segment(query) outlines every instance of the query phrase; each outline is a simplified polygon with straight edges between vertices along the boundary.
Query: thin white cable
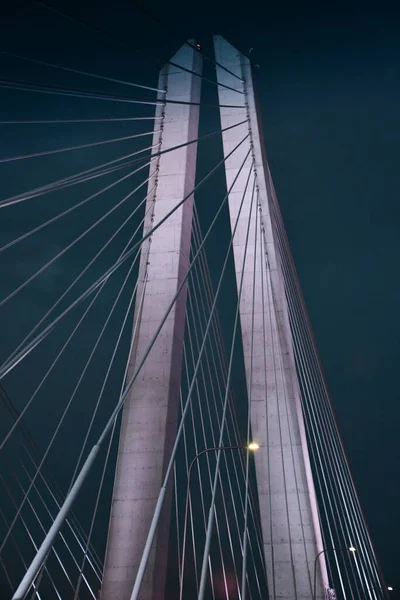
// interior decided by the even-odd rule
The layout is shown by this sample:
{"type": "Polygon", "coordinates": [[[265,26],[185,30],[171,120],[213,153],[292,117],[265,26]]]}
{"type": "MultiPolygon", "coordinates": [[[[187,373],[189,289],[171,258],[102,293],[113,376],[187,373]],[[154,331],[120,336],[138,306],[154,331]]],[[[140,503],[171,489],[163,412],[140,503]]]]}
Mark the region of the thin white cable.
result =
{"type": "MultiPolygon", "coordinates": [[[[17,553],[21,561],[23,567],[26,569],[27,565],[25,561],[20,548],[20,544],[16,540],[13,534],[10,538],[14,545],[17,553]]],[[[14,585],[8,577],[8,575],[4,559],[0,557],[0,561],[6,574],[7,579],[9,580],[12,592],[13,592],[15,588],[14,585]]],[[[6,518],[0,506],[0,515],[4,522],[6,528],[8,527],[8,523],[6,518]]],[[[37,585],[33,584],[34,592],[36,595],[36,586],[37,585]]],[[[40,595],[37,591],[37,596],[39,600],[42,600],[40,595]]]]}
{"type": "MultiPolygon", "coordinates": [[[[234,492],[230,475],[229,466],[229,457],[224,451],[223,456],[224,463],[228,474],[227,480],[233,507],[240,548],[242,552],[240,530],[236,505],[239,500],[243,511],[243,506],[241,502],[241,490],[236,465],[236,459],[238,455],[230,454],[235,474],[237,487],[237,491],[234,492]]],[[[208,382],[215,382],[218,389],[218,397],[221,399],[221,408],[223,404],[223,397],[218,370],[218,366],[222,368],[222,359],[215,357],[212,343],[210,342],[211,361],[209,360],[208,353],[205,353],[205,358],[208,378],[208,382]],[[213,374],[209,363],[213,364],[214,370],[213,374]]],[[[215,420],[212,416],[210,409],[210,402],[206,403],[212,437],[212,443],[215,448],[217,443],[214,432],[214,427],[219,431],[220,423],[220,419],[219,410],[217,402],[214,383],[211,386],[211,392],[215,414],[215,420]]],[[[232,440],[228,423],[227,430],[228,445],[233,446],[235,445],[240,446],[242,442],[239,436],[234,436],[233,442],[232,440]]],[[[204,294],[200,294],[200,302],[205,322],[207,321],[208,309],[204,308],[203,299],[204,294]]],[[[200,280],[198,276],[197,269],[195,269],[195,275],[197,282],[198,289],[202,289],[205,287],[200,285],[200,280]]],[[[199,302],[196,294],[194,294],[197,312],[200,314],[199,302]]],[[[203,323],[201,319],[199,327],[201,336],[203,334],[203,323]]],[[[232,548],[232,537],[228,528],[229,543],[232,548]]],[[[212,332],[215,337],[215,328],[212,326],[212,332]]],[[[189,304],[191,303],[190,292],[189,288],[189,304]]],[[[222,370],[222,379],[224,382],[224,376],[222,370]]],[[[225,507],[224,494],[222,498],[225,507]]],[[[256,575],[257,583],[259,585],[257,573],[256,575]]],[[[195,336],[198,337],[195,329],[195,336]]],[[[205,375],[202,379],[206,379],[205,375]]],[[[238,456],[240,460],[241,454],[238,456]]],[[[206,291],[207,300],[208,295],[206,291]]],[[[232,417],[231,413],[228,414],[232,417]]]]}
{"type": "MultiPolygon", "coordinates": [[[[205,421],[203,414],[203,401],[199,402],[201,421],[204,443],[207,448],[206,430],[211,432],[211,442],[213,447],[217,447],[217,443],[214,428],[220,428],[219,414],[215,392],[215,387],[214,382],[211,386],[211,394],[215,411],[215,418],[213,418],[210,407],[210,401],[207,386],[207,381],[210,382],[218,381],[219,377],[217,366],[218,362],[213,362],[215,373],[211,374],[210,366],[208,356],[208,352],[206,352],[204,357],[206,361],[208,380],[202,363],[200,369],[204,390],[205,404],[208,416],[208,426],[204,425],[205,421]]],[[[228,511],[225,496],[225,478],[223,483],[221,473],[219,479],[224,516],[221,523],[226,523],[229,544],[235,573],[237,591],[240,595],[240,589],[238,573],[233,545],[233,540],[229,525],[228,511]]],[[[198,299],[198,295],[203,296],[202,292],[204,285],[198,277],[198,271],[199,263],[194,273],[195,281],[192,279],[193,286],[189,286],[188,295],[189,304],[188,309],[192,315],[197,314],[201,316],[200,306],[198,299]]],[[[231,497],[231,501],[234,512],[236,526],[239,543],[241,538],[236,509],[236,498],[233,491],[227,453],[223,452],[223,460],[226,468],[228,485],[231,497]]],[[[197,323],[193,328],[193,336],[195,340],[196,349],[200,348],[198,332],[203,336],[203,323],[200,316],[197,323]]],[[[190,345],[193,346],[190,323],[187,328],[190,345]]],[[[209,473],[210,485],[212,480],[209,460],[207,460],[209,473]]],[[[196,241],[196,235],[192,238],[194,250],[197,246],[196,241]]],[[[230,595],[226,581],[226,576],[224,575],[226,593],[230,595]]],[[[219,526],[216,515],[217,532],[219,537],[219,526]]],[[[209,341],[210,350],[212,351],[212,338],[209,341]]],[[[223,399],[220,387],[221,403],[223,405],[223,399]]],[[[201,398],[202,394],[198,391],[198,397],[201,398]]],[[[207,453],[206,459],[210,459],[207,453]]],[[[241,446],[239,440],[237,445],[241,446]]]]}
{"type": "MultiPolygon", "coordinates": [[[[211,355],[211,362],[215,370],[217,365],[221,367],[223,386],[226,379],[227,367],[224,345],[220,328],[218,313],[216,310],[215,315],[215,322],[212,323],[212,330],[216,344],[216,356],[213,347],[210,343],[211,355]]],[[[200,279],[205,283],[205,294],[200,294],[200,301],[206,323],[209,308],[212,304],[213,295],[209,272],[205,254],[203,250],[198,267],[201,271],[200,279]],[[204,303],[204,297],[207,303],[206,307],[204,303]]],[[[236,457],[241,467],[242,474],[245,479],[245,470],[241,453],[235,455],[231,454],[237,488],[237,492],[233,493],[231,485],[230,478],[228,478],[231,494],[234,499],[235,520],[239,532],[239,526],[236,505],[238,499],[242,512],[244,512],[244,507],[236,464],[236,457]]],[[[227,427],[227,434],[229,446],[240,445],[242,442],[236,418],[234,404],[230,393],[230,400],[228,408],[229,415],[232,421],[234,433],[232,439],[229,427],[227,427]]],[[[264,561],[262,542],[259,529],[257,528],[258,520],[255,516],[254,499],[251,498],[250,508],[251,514],[257,535],[256,539],[259,554],[262,562],[264,561]]],[[[194,236],[198,245],[201,233],[196,213],[194,224],[194,236]]],[[[223,404],[223,396],[220,384],[220,379],[216,373],[216,378],[221,405],[223,404]]],[[[211,374],[210,363],[207,353],[205,354],[210,381],[215,379],[211,374]]],[[[255,575],[260,597],[261,592],[258,574],[256,571],[255,575]]],[[[228,458],[224,452],[223,458],[228,469],[228,458]]],[[[217,416],[216,427],[220,427],[219,417],[217,416]]],[[[253,553],[252,542],[250,538],[250,546],[252,557],[253,553]]],[[[215,405],[216,414],[218,415],[218,407],[215,405]]],[[[198,277],[196,267],[194,276],[198,277]]],[[[199,288],[200,286],[199,279],[197,279],[199,288]]],[[[242,543],[239,535],[240,545],[242,543]]]]}
{"type": "MultiPolygon", "coordinates": [[[[84,546],[83,541],[86,537],[82,528],[78,529],[79,522],[71,518],[66,520],[66,523],[80,549],[83,550],[84,546]],[[77,531],[75,531],[74,526],[76,527],[77,531]]],[[[102,565],[97,562],[98,559],[93,548],[91,548],[92,556],[89,557],[89,563],[97,580],[101,582],[102,565]]],[[[45,487],[56,506],[57,510],[59,510],[61,505],[59,500],[54,494],[42,472],[41,471],[40,477],[45,487]]],[[[25,446],[24,447],[28,457],[32,463],[34,469],[36,470],[37,466],[31,454],[25,446]]],[[[60,538],[63,539],[63,535],[60,531],[60,538]]]]}
{"type": "MultiPolygon", "coordinates": [[[[159,146],[159,141],[157,144],[144,148],[132,153],[78,173],[14,196],[6,198],[0,201],[0,208],[22,202],[47,193],[96,178],[118,170],[133,166],[138,162],[147,159],[143,157],[118,165],[114,165],[126,158],[135,156],[148,150],[151,150],[159,146]],[[93,172],[113,164],[114,166],[96,173],[93,172]]],[[[198,142],[198,141],[208,139],[217,135],[223,132],[240,126],[244,122],[239,122],[222,130],[218,130],[181,144],[153,153],[148,157],[149,160],[163,155],[198,142]]],[[[236,146],[219,164],[202,180],[206,179],[236,150],[236,146]]]]}
{"type": "Polygon", "coordinates": [[[58,124],[77,123],[110,122],[140,121],[147,120],[159,120],[163,117],[155,116],[150,116],[148,117],[134,117],[112,118],[86,119],[69,119],[47,120],[10,120],[0,121],[0,125],[30,124],[58,124]]]}
{"type": "MultiPolygon", "coordinates": [[[[56,558],[57,562],[58,563],[68,582],[73,590],[73,584],[71,579],[55,547],[53,547],[52,552],[56,558]]],[[[29,496],[27,499],[27,503],[40,527],[41,531],[44,532],[46,531],[41,519],[38,514],[29,496]]],[[[15,473],[14,472],[14,477],[17,483],[24,495],[26,490],[15,473]]],[[[92,590],[89,585],[89,591],[94,599],[96,600],[95,596],[92,590]]],[[[71,554],[76,567],[78,564],[73,554],[71,554]]],[[[33,486],[34,491],[41,497],[37,490],[36,486],[33,486]]],[[[45,508],[47,509],[45,502],[44,504],[45,508]]],[[[69,547],[67,546],[67,547],[69,551],[69,547]]]]}
{"type": "MultiPolygon", "coordinates": [[[[227,381],[222,414],[220,431],[218,443],[218,447],[222,447],[225,431],[227,407],[229,398],[229,391],[237,329],[239,324],[240,302],[243,288],[244,274],[244,266],[247,253],[252,212],[254,199],[255,179],[254,177],[253,185],[253,189],[248,220],[242,269],[241,273],[235,319],[232,336],[227,381]]],[[[214,519],[214,508],[216,497],[221,456],[220,449],[217,454],[216,466],[212,490],[212,496],[207,527],[205,546],[203,554],[202,568],[198,593],[198,600],[204,600],[206,585],[207,572],[206,570],[210,548],[214,519]]],[[[233,230],[230,245],[231,246],[236,231],[233,230]]],[[[253,162],[250,173],[255,169],[253,162]]],[[[245,190],[244,196],[247,190],[247,184],[245,190]]]]}
{"type": "MultiPolygon", "coordinates": [[[[13,246],[22,241],[31,235],[43,229],[49,225],[55,222],[61,218],[77,209],[84,205],[98,195],[99,195],[99,191],[95,194],[88,197],[83,200],[48,220],[40,225],[30,230],[29,231],[1,247],[0,248],[0,253],[8,249],[13,246]]],[[[150,165],[155,159],[153,159],[135,171],[136,172],[150,165]]],[[[131,192],[131,196],[132,194],[135,192],[131,192]]]]}
{"type": "MultiPolygon", "coordinates": [[[[34,540],[34,539],[28,527],[24,518],[20,515],[21,522],[35,551],[37,551],[38,547],[34,540]]],[[[13,505],[16,507],[17,505],[12,495],[8,485],[4,478],[0,473],[0,478],[3,487],[6,491],[13,505]]],[[[50,574],[46,568],[46,572],[58,598],[58,600],[63,600],[50,574]]],[[[0,550],[0,555],[2,551],[4,544],[0,550]]]]}
{"type": "MultiPolygon", "coordinates": [[[[150,180],[151,176],[149,176],[132,191],[105,213],[82,233],[66,246],[32,275],[23,283],[18,286],[14,291],[0,301],[0,308],[33,281],[60,258],[69,250],[73,247],[89,233],[102,222],[118,208],[123,204],[136,192],[150,180]]],[[[134,174],[130,173],[122,178],[108,186],[95,194],[98,195],[104,192],[130,177],[134,174]]]]}
{"type": "MultiPolygon", "coordinates": [[[[74,600],[78,600],[81,581],[84,576],[83,572],[87,557],[99,505],[100,499],[104,484],[106,472],[111,451],[112,444],[116,430],[117,421],[115,420],[111,433],[103,468],[91,521],[86,546],[79,573],[77,584],[75,589],[74,600]]],[[[130,313],[135,294],[132,294],[120,331],[110,362],[109,368],[106,373],[105,382],[107,379],[110,371],[110,367],[114,360],[117,347],[118,348],[127,319],[130,313]]],[[[120,389],[119,396],[121,398],[126,381],[129,365],[129,358],[136,339],[137,331],[139,320],[134,325],[131,341],[130,348],[120,389]]],[[[144,299],[144,295],[146,287],[146,281],[144,281],[142,296],[140,300],[140,307],[144,299]]],[[[99,398],[101,398],[104,389],[103,385],[99,398]]],[[[135,288],[137,290],[137,282],[135,288]]],[[[77,469],[76,467],[75,474],[77,469]]]]}
{"type": "MultiPolygon", "coordinates": [[[[226,382],[227,368],[227,362],[222,331],[219,318],[218,311],[215,314],[215,324],[213,321],[213,333],[217,342],[216,347],[217,358],[215,356],[213,348],[211,346],[212,363],[221,365],[223,378],[226,382]]],[[[213,295],[210,274],[205,254],[203,251],[200,262],[200,266],[203,275],[203,279],[206,283],[206,294],[207,306],[211,306],[213,295]]],[[[234,437],[235,443],[240,444],[241,436],[236,414],[235,403],[231,393],[230,398],[230,402],[228,407],[234,430],[234,437]]],[[[258,535],[257,540],[259,548],[260,556],[263,557],[261,529],[256,527],[258,535]]],[[[196,214],[194,232],[195,236],[201,236],[201,231],[196,214]]],[[[239,459],[243,478],[245,477],[244,461],[239,459]]],[[[209,308],[204,308],[203,297],[201,294],[200,299],[203,306],[203,310],[207,315],[209,308]]],[[[252,501],[250,505],[251,510],[253,511],[254,498],[251,498],[252,501]]],[[[259,520],[252,514],[255,525],[259,520]]],[[[237,478],[238,491],[241,489],[238,477],[237,478]]],[[[218,378],[217,380],[220,396],[221,390],[218,378]]],[[[234,444],[229,437],[229,443],[234,446],[234,444]]],[[[243,507],[242,499],[239,493],[239,498],[243,507]]],[[[233,464],[236,471],[236,461],[233,464]]],[[[241,459],[243,455],[236,455],[241,459]]],[[[227,432],[230,437],[229,428],[227,432]]]]}
{"type": "MultiPolygon", "coordinates": [[[[11,359],[3,363],[0,368],[0,380],[32,352],[31,351],[44,340],[65,317],[70,312],[87,298],[125,262],[143,243],[147,239],[181,207],[188,198],[192,197],[193,193],[223,164],[242,144],[248,138],[247,134],[227,155],[196,184],[194,188],[163,217],[143,235],[142,239],[137,243],[122,257],[118,260],[95,282],[82,294],[35,338],[28,343],[24,349],[11,359]]],[[[228,196],[226,195],[223,201],[218,209],[210,227],[212,227],[219,216],[228,196]]],[[[238,174],[234,180],[231,189],[236,181],[238,174]]],[[[106,426],[111,428],[111,422],[106,426]]],[[[211,230],[209,229],[207,236],[211,230]]],[[[205,242],[206,238],[202,241],[205,242]]]]}
{"type": "MultiPolygon", "coordinates": [[[[321,409],[323,410],[324,405],[323,400],[320,395],[321,391],[321,386],[316,382],[312,372],[309,367],[310,361],[313,366],[313,358],[305,348],[304,350],[304,340],[302,346],[299,351],[301,354],[300,359],[302,358],[305,364],[308,365],[308,376],[314,388],[314,393],[322,399],[322,404],[320,405],[314,402],[315,406],[312,411],[317,410],[320,427],[327,437],[327,439],[332,438],[333,431],[328,431],[327,426],[329,427],[330,420],[328,414],[322,415],[321,409]]],[[[333,439],[333,443],[324,444],[326,450],[333,458],[333,460],[339,473],[339,477],[336,478],[335,487],[336,489],[338,482],[344,506],[346,507],[346,501],[343,494],[348,495],[348,489],[346,492],[346,486],[342,487],[344,483],[343,480],[343,465],[342,467],[338,464],[338,460],[335,454],[335,442],[333,439]]],[[[295,291],[293,291],[295,284],[292,279],[292,275],[290,271],[290,263],[288,258],[286,257],[284,266],[289,273],[286,272],[286,277],[289,282],[288,294],[292,293],[296,300],[294,308],[296,322],[299,329],[301,330],[301,325],[299,325],[299,298],[295,291]]],[[[307,327],[304,327],[304,317],[302,317],[303,325],[303,335],[305,329],[306,333],[305,339],[308,340],[309,336],[309,332],[307,327]]],[[[358,537],[357,529],[348,537],[355,541],[358,537]]],[[[351,528],[353,524],[353,519],[348,515],[348,521],[351,528]]],[[[371,586],[366,581],[367,589],[371,586]]],[[[370,570],[373,568],[370,562],[370,570]]],[[[380,584],[378,575],[377,582],[380,584]]]]}
{"type": "MultiPolygon", "coordinates": [[[[202,361],[200,360],[204,350],[206,337],[210,328],[208,327],[205,332],[195,368],[189,388],[189,393],[193,390],[196,385],[197,388],[197,374],[202,361]]],[[[252,171],[252,167],[251,165],[247,179],[244,193],[243,194],[239,212],[240,215],[248,185],[252,171]]],[[[180,583],[180,596],[182,596],[183,590],[184,561],[185,559],[185,551],[183,548],[182,557],[182,579],[180,583]]],[[[228,249],[222,271],[223,274],[228,261],[229,253],[232,243],[231,239],[228,249]]],[[[235,179],[231,187],[232,188],[246,161],[249,155],[248,152],[235,179]]],[[[201,251],[201,247],[198,247],[195,257],[199,255],[201,251]]],[[[208,564],[208,568],[211,568],[210,557],[208,557],[207,562],[208,564]]],[[[215,309],[215,302],[211,312],[211,316],[215,309]]],[[[238,223],[239,215],[235,227],[235,232],[238,223]]],[[[228,197],[231,190],[229,190],[226,198],[228,197]]],[[[190,407],[192,410],[192,403],[190,403],[190,407]]],[[[226,576],[225,578],[225,588],[226,586],[226,576]]],[[[202,244],[204,247],[204,238],[202,244]]],[[[220,279],[219,287],[221,283],[221,277],[220,279]]],[[[200,470],[199,472],[199,478],[200,476],[200,470]]],[[[184,537],[186,533],[184,532],[184,537]]],[[[210,320],[209,324],[211,324],[210,320]]]]}
{"type": "Polygon", "coordinates": [[[46,61],[35,59],[10,52],[1,51],[0,55],[16,58],[25,61],[53,68],[64,71],[78,74],[115,83],[156,92],[165,94],[167,90],[134,83],[124,80],[122,80],[85,71],[52,63],[46,61]]]}
{"type": "MultiPolygon", "coordinates": [[[[0,208],[14,205],[40,196],[82,183],[107,175],[121,169],[132,166],[133,161],[112,167],[109,166],[127,159],[159,146],[156,144],[101,164],[81,172],[63,178],[16,195],[8,197],[0,201],[0,208]],[[109,167],[107,170],[103,167],[109,167]]],[[[141,169],[147,167],[157,155],[150,155],[148,163],[141,165],[141,169]]],[[[146,160],[146,157],[142,157],[136,161],[146,160]]]]}
{"type": "MultiPolygon", "coordinates": [[[[191,520],[191,527],[194,563],[195,563],[196,583],[198,579],[198,566],[195,539],[195,521],[193,502],[189,487],[189,504],[191,520]]],[[[182,594],[186,559],[186,545],[187,533],[184,529],[183,535],[182,552],[182,561],[180,566],[181,572],[181,577],[179,581],[180,595],[180,599],[182,594]]],[[[192,427],[191,427],[193,436],[195,457],[198,453],[197,434],[193,411],[193,400],[190,407],[192,427]]],[[[200,484],[200,498],[204,529],[206,526],[206,514],[203,488],[200,484]]],[[[183,351],[183,356],[187,382],[189,382],[189,366],[185,345],[183,351]]],[[[185,456],[188,456],[186,428],[189,429],[189,422],[186,420],[184,427],[185,434],[183,437],[183,442],[185,446],[185,456]]],[[[193,395],[199,397],[197,379],[196,377],[195,392],[193,395]]],[[[212,562],[210,558],[208,569],[211,577],[212,575],[212,562]]],[[[180,398],[180,405],[181,413],[183,410],[183,399],[181,393],[180,398]]],[[[197,471],[200,478],[200,468],[199,461],[197,461],[197,471]]],[[[188,463],[186,466],[186,477],[189,477],[188,463]]],[[[215,600],[215,589],[212,585],[212,595],[215,600]]],[[[221,552],[220,539],[219,541],[219,547],[221,552]]],[[[188,326],[188,322],[186,318],[186,326],[188,326]]],[[[190,485],[189,481],[186,485],[190,485]]]]}
{"type": "MultiPolygon", "coordinates": [[[[36,493],[44,507],[51,520],[53,520],[53,515],[46,502],[37,485],[33,484],[33,489],[36,493]]],[[[79,565],[74,555],[73,551],[70,547],[66,539],[60,531],[60,537],[65,546],[75,565],[79,568],[79,565]]],[[[27,477],[31,482],[32,476],[27,469],[22,460],[19,461],[27,477]]],[[[93,598],[96,600],[95,595],[86,577],[85,582],[93,598]]],[[[19,484],[24,494],[25,490],[19,481],[19,484]]],[[[29,505],[32,505],[29,497],[27,500],[29,505]]],[[[41,524],[41,529],[45,532],[45,527],[41,524]]],[[[73,589],[72,581],[68,578],[73,589]]],[[[31,506],[32,510],[34,510],[33,505],[31,506]]],[[[53,546],[53,551],[56,552],[53,546]]]]}
{"type": "MultiPolygon", "coordinates": [[[[251,416],[253,384],[254,348],[255,301],[256,295],[256,278],[257,256],[258,224],[258,216],[261,209],[259,203],[259,195],[257,190],[254,232],[254,240],[253,253],[254,251],[253,266],[252,297],[251,318],[252,322],[251,326],[250,355],[250,364],[249,366],[250,372],[247,383],[248,387],[248,399],[247,418],[246,445],[248,447],[250,443],[251,421],[251,416]]],[[[247,588],[246,586],[247,564],[247,549],[249,533],[248,530],[248,515],[249,491],[250,451],[247,449],[246,454],[245,489],[244,524],[243,531],[243,540],[242,544],[243,548],[242,569],[241,594],[241,600],[245,600],[247,588]]],[[[243,264],[243,269],[246,267],[243,264]]]]}
{"type": "Polygon", "coordinates": [[[57,154],[70,151],[73,151],[90,148],[113,143],[129,140],[151,135],[161,130],[154,131],[152,130],[147,132],[138,134],[105,140],[74,146],[39,152],[29,154],[10,157],[0,158],[0,164],[2,164],[22,160],[57,154]]]}
{"type": "MultiPolygon", "coordinates": [[[[83,379],[105,331],[116,305],[116,302],[107,317],[107,318],[93,347],[87,360],[83,370],[75,386],[72,394],[63,412],[55,430],[48,444],[41,460],[34,475],[26,493],[12,522],[11,528],[4,539],[0,548],[0,552],[2,550],[11,530],[19,516],[27,498],[38,475],[47,457],[55,439],[62,425],[76,394],[83,379]]],[[[122,291],[122,287],[118,294],[118,299],[122,291]]],[[[135,258],[135,262],[139,254],[139,252],[135,258]]],[[[125,279],[124,286],[126,281],[125,279]]]]}
{"type": "MultiPolygon", "coordinates": [[[[193,264],[197,260],[198,254],[196,254],[160,324],[157,330],[127,385],[125,391],[110,417],[107,423],[85,462],[71,491],[67,496],[61,509],[48,533],[15,593],[14,598],[23,598],[27,589],[29,589],[42,566],[49,549],[53,544],[74,500],[79,493],[84,482],[96,458],[104,440],[110,432],[124,404],[126,398],[156,340],[190,274],[193,264]]],[[[201,184],[222,164],[238,149],[248,136],[244,137],[222,161],[204,177],[186,197],[182,200],[145,235],[142,241],[151,235],[153,231],[169,218],[201,184]]],[[[166,472],[163,485],[158,498],[156,509],[161,508],[165,494],[165,486],[169,479],[174,461],[176,452],[189,402],[187,401],[184,409],[170,460],[166,472]]],[[[132,593],[133,599],[137,594],[136,589],[140,590],[141,580],[150,550],[155,530],[155,525],[157,518],[157,511],[153,517],[152,524],[139,567],[138,573],[132,593]]],[[[204,244],[223,208],[227,198],[237,179],[249,155],[248,152],[232,184],[231,188],[218,209],[203,241],[204,244]]],[[[98,281],[97,286],[114,271],[121,263],[117,261],[116,266],[106,272],[98,281]]],[[[131,251],[127,253],[125,259],[137,248],[136,244],[131,251]]],[[[97,289],[93,285],[91,289],[97,289]]]]}
{"type": "MultiPolygon", "coordinates": [[[[111,243],[130,220],[143,205],[156,188],[156,183],[144,198],[128,216],[107,241],[89,262],[74,280],[54,303],[41,319],[36,324],[13,351],[10,356],[9,359],[15,356],[18,352],[46,319],[50,316],[55,309],[73,288],[94,263],[97,259],[111,243]]],[[[135,236],[143,224],[144,219],[142,219],[135,231],[135,236]]],[[[123,253],[119,255],[122,257],[123,253]]]]}

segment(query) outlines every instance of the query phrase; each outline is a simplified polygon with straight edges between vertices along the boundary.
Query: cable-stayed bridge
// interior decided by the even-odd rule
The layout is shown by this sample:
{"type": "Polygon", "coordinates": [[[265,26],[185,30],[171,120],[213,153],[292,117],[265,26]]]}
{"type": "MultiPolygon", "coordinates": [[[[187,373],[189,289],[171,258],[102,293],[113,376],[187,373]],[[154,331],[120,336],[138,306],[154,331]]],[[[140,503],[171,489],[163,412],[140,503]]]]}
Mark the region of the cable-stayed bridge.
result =
{"type": "Polygon", "coordinates": [[[0,207],[3,217],[1,254],[3,282],[0,308],[4,335],[1,360],[1,593],[9,598],[100,598],[104,600],[195,598],[381,599],[388,596],[345,456],[266,159],[254,72],[250,59],[218,35],[211,56],[193,40],[186,41],[158,73],[136,81],[12,52],[1,54],[7,68],[1,82],[6,118],[1,121],[5,142],[0,161],[4,182],[0,207]],[[215,93],[203,92],[208,84],[215,93]]]}

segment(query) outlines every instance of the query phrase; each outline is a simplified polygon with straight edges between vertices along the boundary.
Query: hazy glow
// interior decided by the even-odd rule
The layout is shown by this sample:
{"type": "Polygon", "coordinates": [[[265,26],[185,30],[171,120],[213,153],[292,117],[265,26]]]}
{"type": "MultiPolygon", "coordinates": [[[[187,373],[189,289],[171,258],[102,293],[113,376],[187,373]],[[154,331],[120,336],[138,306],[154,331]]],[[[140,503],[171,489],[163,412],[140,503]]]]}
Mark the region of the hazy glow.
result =
{"type": "Polygon", "coordinates": [[[251,442],[250,444],[249,442],[248,449],[250,450],[254,450],[252,451],[259,449],[259,444],[255,442],[251,442]]]}
{"type": "Polygon", "coordinates": [[[356,553],[356,548],[352,546],[350,548],[349,546],[349,551],[354,553],[355,551],[356,553]]]}

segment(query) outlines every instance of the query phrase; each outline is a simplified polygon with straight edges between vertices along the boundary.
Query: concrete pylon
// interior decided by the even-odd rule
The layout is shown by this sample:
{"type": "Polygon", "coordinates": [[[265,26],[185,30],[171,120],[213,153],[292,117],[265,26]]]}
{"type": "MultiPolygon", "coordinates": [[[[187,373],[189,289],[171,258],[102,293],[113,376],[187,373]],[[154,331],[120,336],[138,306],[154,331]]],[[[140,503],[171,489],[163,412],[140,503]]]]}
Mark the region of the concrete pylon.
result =
{"type": "MultiPolygon", "coordinates": [[[[184,287],[130,393],[123,410],[101,595],[101,600],[129,600],[161,485],[176,433],[178,413],[187,289],[184,287]]],[[[194,197],[190,197],[143,245],[142,250],[134,322],[135,335],[129,360],[128,381],[152,339],[188,268],[189,260],[194,197]]],[[[167,94],[159,94],[160,99],[166,99],[166,104],[157,107],[156,116],[163,119],[155,121],[153,144],[162,151],[198,138],[199,107],[188,104],[168,104],[169,100],[191,103],[200,103],[201,78],[167,64],[160,72],[159,89],[167,89],[167,94]]],[[[144,231],[155,225],[181,200],[194,188],[197,142],[163,155],[153,163],[148,189],[156,189],[147,202],[144,231]]],[[[156,600],[164,597],[168,550],[171,497],[170,491],[164,502],[163,514],[160,521],[140,594],[141,600],[156,600]]],[[[185,44],[170,60],[201,76],[203,62],[200,53],[185,44]]]]}
{"type": "MultiPolygon", "coordinates": [[[[229,198],[230,217],[232,225],[236,220],[251,161],[255,164],[259,217],[263,230],[257,232],[258,239],[264,241],[255,245],[255,210],[247,253],[243,290],[240,306],[240,315],[248,391],[251,408],[252,438],[262,446],[255,456],[256,471],[266,565],[270,599],[281,598],[294,600],[314,598],[314,566],[316,557],[323,549],[315,491],[312,478],[293,351],[275,221],[272,206],[274,190],[265,156],[259,117],[254,90],[252,69],[248,58],[218,35],[214,39],[217,68],[217,82],[236,88],[241,94],[219,85],[219,105],[239,105],[244,108],[220,108],[221,127],[224,128],[247,119],[247,123],[223,133],[223,147],[225,156],[250,132],[249,137],[225,163],[227,185],[228,189],[250,148],[251,156],[229,198]],[[251,345],[253,326],[253,280],[255,251],[256,257],[253,352],[251,345]],[[249,390],[251,355],[253,355],[252,384],[249,390]],[[233,77],[224,67],[240,78],[233,77]]],[[[238,284],[242,268],[247,225],[253,187],[250,180],[237,232],[233,242],[235,266],[238,284]]],[[[323,552],[318,563],[316,598],[324,598],[328,582],[323,552]]]]}

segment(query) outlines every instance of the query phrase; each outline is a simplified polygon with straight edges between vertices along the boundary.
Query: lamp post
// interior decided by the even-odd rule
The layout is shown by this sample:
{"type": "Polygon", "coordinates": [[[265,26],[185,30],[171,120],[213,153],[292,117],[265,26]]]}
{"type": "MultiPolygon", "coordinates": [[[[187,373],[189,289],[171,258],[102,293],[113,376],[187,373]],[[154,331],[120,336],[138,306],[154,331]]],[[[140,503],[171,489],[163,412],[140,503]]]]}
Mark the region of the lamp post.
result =
{"type": "Polygon", "coordinates": [[[184,565],[185,563],[186,538],[188,514],[188,510],[190,494],[190,479],[193,466],[202,455],[211,452],[241,450],[254,451],[258,449],[260,445],[255,442],[252,442],[247,445],[225,446],[207,448],[198,453],[192,460],[189,466],[188,471],[186,492],[185,511],[183,535],[182,558],[182,562],[180,582],[180,589],[179,600],[182,600],[183,590],[184,565]]]}
{"type": "MultiPolygon", "coordinates": [[[[317,592],[316,593],[317,575],[317,564],[319,557],[327,551],[327,549],[325,548],[319,552],[316,556],[314,563],[314,575],[313,596],[313,600],[316,600],[316,596],[317,592]]],[[[343,551],[341,552],[348,551],[354,554],[357,550],[354,546],[351,546],[347,547],[333,548],[333,552],[336,552],[338,550],[343,551]]]]}

